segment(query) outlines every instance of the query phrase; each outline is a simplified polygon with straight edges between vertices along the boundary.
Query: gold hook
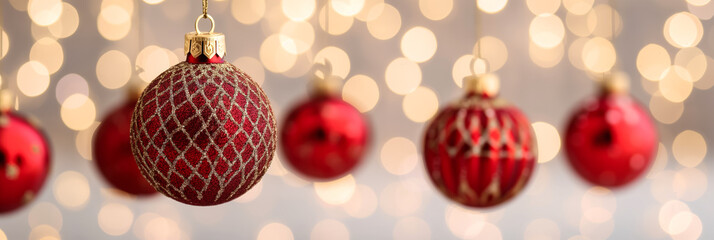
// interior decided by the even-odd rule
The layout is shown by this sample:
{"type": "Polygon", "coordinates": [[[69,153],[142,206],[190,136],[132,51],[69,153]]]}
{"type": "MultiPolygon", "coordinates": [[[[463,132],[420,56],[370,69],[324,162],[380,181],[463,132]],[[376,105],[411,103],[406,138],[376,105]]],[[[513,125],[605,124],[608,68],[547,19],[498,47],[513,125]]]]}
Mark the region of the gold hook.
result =
{"type": "Polygon", "coordinates": [[[214,20],[210,14],[205,14],[198,17],[195,22],[195,29],[197,34],[201,34],[204,33],[199,30],[199,22],[202,18],[206,18],[210,20],[211,26],[210,31],[207,33],[213,33],[215,28],[215,24],[214,20]]]}

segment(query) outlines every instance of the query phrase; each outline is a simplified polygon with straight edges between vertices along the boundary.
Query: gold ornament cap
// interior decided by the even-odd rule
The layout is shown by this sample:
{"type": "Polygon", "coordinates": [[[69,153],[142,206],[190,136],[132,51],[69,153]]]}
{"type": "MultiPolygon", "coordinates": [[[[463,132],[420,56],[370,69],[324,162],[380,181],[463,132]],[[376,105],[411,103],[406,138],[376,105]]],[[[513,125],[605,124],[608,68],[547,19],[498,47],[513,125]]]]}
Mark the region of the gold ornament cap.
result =
{"type": "Polygon", "coordinates": [[[324,63],[316,63],[313,67],[313,78],[311,82],[312,94],[314,96],[336,95],[339,91],[341,86],[342,80],[341,78],[332,74],[332,67],[331,62],[326,58],[324,63]]]}
{"type": "Polygon", "coordinates": [[[626,73],[619,71],[613,72],[605,74],[600,81],[601,88],[603,93],[621,94],[625,94],[629,92],[630,84],[630,80],[626,73]]]}
{"type": "Polygon", "coordinates": [[[208,14],[197,17],[195,24],[195,32],[190,32],[185,35],[184,50],[184,54],[190,54],[195,58],[199,58],[200,56],[204,56],[210,59],[217,55],[222,58],[225,56],[226,52],[225,36],[221,33],[214,32],[215,24],[214,19],[208,14]],[[209,20],[211,24],[211,28],[209,32],[201,32],[198,27],[199,21],[204,18],[209,20]]]}
{"type": "Polygon", "coordinates": [[[464,87],[467,93],[474,93],[486,97],[495,97],[498,93],[500,89],[500,81],[497,75],[490,73],[486,74],[478,75],[471,75],[464,78],[464,87]]]}
{"type": "Polygon", "coordinates": [[[4,112],[8,111],[13,108],[14,102],[14,96],[12,92],[10,90],[4,89],[5,90],[0,90],[0,112],[4,112]]]}

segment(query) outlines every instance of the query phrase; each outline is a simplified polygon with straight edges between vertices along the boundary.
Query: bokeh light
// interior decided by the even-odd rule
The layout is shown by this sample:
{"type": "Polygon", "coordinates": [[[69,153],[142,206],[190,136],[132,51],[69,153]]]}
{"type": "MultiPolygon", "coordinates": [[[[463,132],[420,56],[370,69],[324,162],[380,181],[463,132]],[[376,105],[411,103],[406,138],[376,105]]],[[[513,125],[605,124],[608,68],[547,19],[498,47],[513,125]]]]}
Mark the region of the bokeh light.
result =
{"type": "Polygon", "coordinates": [[[419,63],[427,61],[436,53],[437,47],[437,41],[436,37],[433,32],[428,29],[424,27],[419,26],[411,29],[406,32],[402,38],[401,43],[401,50],[403,55],[407,58],[415,62],[419,62],[419,63]]]}
{"type": "Polygon", "coordinates": [[[342,89],[342,98],[363,113],[372,110],[377,104],[380,97],[378,84],[373,79],[365,75],[355,75],[346,81],[342,89]]]}
{"type": "Polygon", "coordinates": [[[378,206],[378,201],[376,193],[369,186],[358,184],[351,199],[342,205],[343,208],[348,215],[355,218],[366,218],[372,215],[376,210],[378,206]]]}
{"type": "Polygon", "coordinates": [[[36,24],[42,26],[47,26],[52,24],[56,22],[60,17],[63,11],[63,5],[61,0],[27,0],[27,8],[28,14],[31,20],[36,24]]]}
{"type": "Polygon", "coordinates": [[[266,38],[261,45],[260,50],[260,59],[265,68],[272,72],[279,73],[285,72],[294,66],[297,59],[296,55],[289,52],[285,47],[287,43],[287,49],[297,49],[297,47],[293,41],[281,42],[281,38],[279,34],[275,34],[266,38]]]}
{"type": "Polygon", "coordinates": [[[335,205],[343,204],[351,199],[355,191],[356,185],[356,181],[352,175],[348,175],[339,179],[327,182],[314,182],[314,188],[315,192],[319,198],[323,201],[328,204],[335,205]]]}
{"type": "Polygon", "coordinates": [[[33,205],[29,212],[28,217],[28,222],[30,227],[37,227],[41,225],[46,225],[50,226],[55,229],[61,230],[63,226],[63,217],[61,211],[54,204],[47,202],[40,202],[33,205]]]}
{"type": "Polygon", "coordinates": [[[116,89],[124,86],[130,80],[132,73],[132,65],[129,57],[120,51],[116,50],[110,50],[102,55],[97,62],[96,71],[97,78],[103,87],[110,89],[116,89]]]}
{"type": "Polygon", "coordinates": [[[401,15],[397,9],[393,6],[385,3],[381,3],[374,6],[370,8],[369,12],[366,17],[367,21],[367,27],[370,34],[375,38],[381,40],[385,40],[390,39],[396,35],[399,31],[401,27],[402,23],[401,15]]]}
{"type": "Polygon", "coordinates": [[[591,35],[595,30],[597,26],[597,22],[592,20],[592,15],[578,15],[568,12],[565,18],[565,23],[568,30],[575,35],[579,37],[587,37],[591,35]]]}
{"type": "Polygon", "coordinates": [[[417,63],[405,58],[398,58],[389,63],[386,69],[385,76],[385,80],[388,87],[394,93],[402,95],[409,94],[418,88],[422,80],[422,74],[421,69],[417,63]]]}
{"type": "Polygon", "coordinates": [[[416,145],[409,139],[401,137],[394,137],[385,142],[381,150],[380,157],[382,165],[389,173],[396,175],[404,175],[413,171],[420,159],[418,154],[416,145]]]}
{"type": "Polygon", "coordinates": [[[638,53],[636,62],[637,68],[640,74],[645,78],[649,80],[655,81],[659,81],[661,79],[662,75],[671,65],[671,60],[670,56],[665,48],[657,44],[653,44],[651,43],[642,48],[638,53]]]}
{"type": "Polygon", "coordinates": [[[508,59],[508,50],[504,42],[498,38],[491,36],[484,36],[479,39],[474,46],[473,51],[473,55],[477,57],[486,61],[487,68],[487,72],[494,72],[502,68],[508,59]]]}
{"type": "Polygon", "coordinates": [[[684,104],[681,102],[672,102],[663,97],[661,93],[657,92],[651,96],[649,104],[649,108],[652,115],[656,120],[662,123],[666,124],[670,124],[674,123],[679,120],[682,115],[684,111],[684,104]]]}
{"type": "Polygon", "coordinates": [[[49,87],[50,81],[49,71],[47,69],[42,63],[35,61],[30,61],[23,64],[19,69],[17,75],[17,86],[22,93],[27,96],[32,97],[38,96],[44,93],[47,89],[49,87]]]}
{"type": "Polygon", "coordinates": [[[326,10],[327,8],[323,7],[320,11],[319,17],[319,21],[321,29],[326,32],[332,35],[341,35],[347,32],[352,26],[354,22],[354,18],[351,16],[346,16],[339,14],[333,7],[328,13],[326,10]],[[325,14],[329,13],[329,15],[325,14]]]}
{"type": "Polygon", "coordinates": [[[301,22],[290,21],[286,21],[280,29],[280,41],[283,48],[287,51],[292,54],[300,54],[305,52],[311,48],[314,42],[315,38],[315,33],[313,27],[309,23],[300,21],[301,22]]]}
{"type": "Polygon", "coordinates": [[[404,97],[402,104],[402,108],[405,114],[409,120],[420,123],[421,122],[425,122],[435,115],[438,109],[439,105],[438,98],[436,94],[430,89],[426,87],[420,86],[415,90],[404,97]]]}
{"type": "Polygon", "coordinates": [[[95,120],[96,116],[96,109],[93,100],[82,94],[72,94],[62,103],[60,111],[62,120],[66,126],[73,130],[83,130],[89,128],[95,120]]]}
{"type": "Polygon", "coordinates": [[[552,48],[543,48],[532,42],[529,42],[529,55],[532,61],[538,66],[542,68],[552,68],[560,63],[564,55],[565,50],[563,44],[560,44],[552,48]]]}
{"type": "Polygon", "coordinates": [[[565,35],[565,28],[562,21],[558,16],[550,14],[541,14],[536,17],[531,21],[529,29],[529,35],[531,40],[537,45],[543,48],[552,48],[562,43],[565,35]]]}
{"type": "Polygon", "coordinates": [[[232,62],[233,64],[241,70],[248,74],[252,80],[261,85],[265,82],[265,70],[261,62],[257,59],[250,57],[241,57],[232,62]]]}
{"type": "Polygon", "coordinates": [[[504,9],[508,2],[508,0],[477,0],[476,2],[479,9],[487,13],[494,14],[499,12],[504,9]]]}
{"type": "Polygon", "coordinates": [[[682,102],[688,98],[691,93],[693,89],[693,84],[689,72],[685,69],[679,66],[670,66],[663,74],[662,78],[659,81],[659,87],[660,91],[664,98],[670,101],[675,102],[682,102]]]}
{"type": "Polygon", "coordinates": [[[532,13],[536,15],[545,14],[554,14],[559,8],[561,4],[561,0],[526,0],[526,4],[528,8],[532,13]]]}
{"type": "Polygon", "coordinates": [[[334,46],[328,46],[319,51],[315,56],[313,63],[326,64],[326,60],[330,62],[332,67],[332,74],[341,78],[344,79],[349,75],[351,68],[351,64],[349,56],[344,50],[338,47],[334,46]]]}
{"type": "Polygon", "coordinates": [[[664,36],[668,43],[669,43],[673,46],[680,48],[691,47],[696,46],[701,40],[703,36],[703,27],[701,21],[693,14],[686,12],[680,12],[675,14],[674,14],[667,19],[664,26],[664,36]]]}
{"type": "Polygon", "coordinates": [[[674,65],[679,66],[687,70],[691,78],[691,82],[696,82],[700,80],[704,75],[706,73],[708,64],[707,57],[702,50],[696,47],[692,47],[688,48],[680,49],[675,56],[674,65]]]}
{"type": "Polygon", "coordinates": [[[302,21],[306,20],[312,16],[315,10],[316,4],[316,0],[282,0],[281,3],[282,10],[284,15],[290,19],[294,21],[302,21]]]}
{"type": "Polygon", "coordinates": [[[52,189],[55,198],[59,204],[68,209],[73,210],[77,210],[83,207],[88,202],[90,195],[89,183],[86,177],[81,173],[73,171],[64,171],[56,178],[52,189]]]}
{"type": "Polygon", "coordinates": [[[113,41],[121,40],[128,35],[132,25],[131,17],[132,11],[119,5],[112,4],[104,6],[104,3],[97,18],[97,27],[100,33],[105,39],[113,41]]]}
{"type": "Polygon", "coordinates": [[[688,167],[695,167],[699,165],[704,159],[706,155],[707,151],[707,144],[704,138],[700,133],[690,130],[686,130],[679,133],[674,139],[672,146],[672,153],[676,161],[683,166],[688,167]]]}
{"type": "Polygon", "coordinates": [[[563,4],[564,8],[568,10],[569,13],[572,13],[578,15],[582,15],[586,14],[592,9],[594,2],[594,0],[563,0],[563,4]]]}
{"type": "Polygon", "coordinates": [[[63,2],[62,12],[59,20],[48,26],[48,30],[52,35],[57,38],[66,38],[74,34],[78,28],[79,22],[79,16],[76,8],[67,2],[63,2]]]}
{"type": "Polygon", "coordinates": [[[130,230],[133,221],[134,215],[132,211],[126,206],[121,204],[113,203],[103,205],[98,214],[98,219],[99,227],[107,234],[113,236],[120,236],[124,234],[130,230]]]}
{"type": "Polygon", "coordinates": [[[257,237],[257,240],[271,240],[275,239],[288,240],[294,240],[293,234],[290,228],[285,225],[281,223],[273,222],[275,223],[270,223],[261,228],[257,237]]]}
{"type": "Polygon", "coordinates": [[[39,62],[43,64],[47,69],[50,74],[52,74],[58,71],[62,65],[64,61],[64,52],[61,45],[55,40],[51,38],[43,38],[34,43],[30,51],[30,60],[39,62]]]}
{"type": "Polygon", "coordinates": [[[422,14],[426,18],[434,21],[438,21],[443,19],[447,17],[452,11],[454,2],[451,0],[419,0],[419,8],[422,14]]]}
{"type": "Polygon", "coordinates": [[[231,4],[231,12],[233,17],[239,22],[243,24],[253,24],[261,20],[265,14],[266,8],[266,4],[265,0],[233,0],[231,4]]]}
{"type": "Polygon", "coordinates": [[[603,73],[611,70],[616,62],[616,52],[614,47],[612,43],[608,40],[604,38],[600,37],[596,37],[587,41],[583,47],[582,52],[582,60],[586,68],[591,71],[597,73],[603,73]]]}
{"type": "Polygon", "coordinates": [[[361,12],[365,4],[365,0],[329,0],[327,1],[331,1],[331,6],[335,12],[336,12],[343,16],[353,16],[361,12]]]}
{"type": "Polygon", "coordinates": [[[151,45],[142,49],[136,57],[135,66],[139,76],[144,82],[148,83],[155,79],[160,74],[170,67],[178,62],[178,58],[172,52],[167,49],[162,48],[155,45],[151,45]]]}
{"type": "Polygon", "coordinates": [[[319,222],[314,226],[310,234],[310,240],[346,240],[350,239],[350,234],[348,229],[342,222],[335,220],[331,219],[327,219],[319,222]]]}
{"type": "Polygon", "coordinates": [[[696,168],[683,168],[675,173],[673,181],[673,188],[675,192],[678,199],[686,201],[693,202],[699,200],[706,193],[708,185],[708,178],[706,174],[702,171],[696,168]]]}
{"type": "Polygon", "coordinates": [[[559,153],[561,146],[561,138],[559,134],[557,129],[552,125],[548,123],[544,122],[535,122],[531,124],[536,137],[536,141],[538,146],[538,162],[543,163],[551,161],[559,153]]]}

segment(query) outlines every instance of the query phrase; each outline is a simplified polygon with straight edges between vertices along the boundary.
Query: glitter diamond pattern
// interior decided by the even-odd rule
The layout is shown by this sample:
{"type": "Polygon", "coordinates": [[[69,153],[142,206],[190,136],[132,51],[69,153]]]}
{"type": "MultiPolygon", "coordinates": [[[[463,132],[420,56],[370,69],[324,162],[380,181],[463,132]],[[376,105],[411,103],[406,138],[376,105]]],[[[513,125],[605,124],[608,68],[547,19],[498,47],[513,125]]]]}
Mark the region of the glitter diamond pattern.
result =
{"type": "Polygon", "coordinates": [[[498,100],[473,96],[469,96],[444,109],[428,127],[424,142],[424,153],[427,170],[433,182],[441,192],[449,198],[467,206],[476,207],[487,207],[496,205],[506,201],[520,192],[528,181],[535,166],[535,145],[527,118],[517,109],[498,100]]]}
{"type": "Polygon", "coordinates": [[[276,124],[268,98],[259,86],[245,73],[229,63],[213,64],[195,64],[183,62],[170,68],[159,76],[145,89],[134,111],[131,128],[132,150],[142,173],[155,189],[180,202],[195,205],[215,205],[235,199],[250,189],[262,178],[270,164],[276,147],[276,124]]]}

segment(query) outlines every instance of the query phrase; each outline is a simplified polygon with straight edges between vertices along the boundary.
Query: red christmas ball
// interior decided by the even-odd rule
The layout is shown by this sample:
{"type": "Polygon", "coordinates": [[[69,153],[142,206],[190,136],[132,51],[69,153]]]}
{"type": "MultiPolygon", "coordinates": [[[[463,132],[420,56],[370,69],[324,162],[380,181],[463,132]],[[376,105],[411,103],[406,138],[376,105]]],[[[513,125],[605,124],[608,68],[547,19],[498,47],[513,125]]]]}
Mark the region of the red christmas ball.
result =
{"type": "Polygon", "coordinates": [[[157,192],[142,175],[138,167],[131,150],[130,137],[130,129],[131,117],[138,99],[132,98],[106,116],[96,130],[93,142],[93,149],[94,161],[103,177],[114,187],[120,190],[133,195],[150,195],[157,192]]]}
{"type": "Polygon", "coordinates": [[[17,209],[32,201],[44,185],[46,179],[50,169],[50,149],[44,134],[33,125],[23,118],[10,111],[5,111],[0,114],[0,213],[6,213],[17,209]]]}
{"type": "Polygon", "coordinates": [[[302,175],[319,180],[325,180],[337,178],[346,175],[359,164],[366,151],[369,139],[369,127],[359,111],[351,105],[339,98],[329,95],[313,97],[293,108],[284,123],[281,134],[281,149],[289,164],[302,175]]]}
{"type": "Polygon", "coordinates": [[[223,62],[219,55],[207,57],[190,55],[195,53],[206,54],[208,50],[222,49],[221,43],[211,46],[215,33],[199,35],[187,36],[186,48],[192,51],[187,60],[168,69],[151,82],[143,92],[133,114],[131,128],[131,144],[134,155],[142,174],[156,190],[176,200],[187,204],[204,206],[224,203],[239,197],[251,188],[262,178],[270,164],[276,145],[276,125],[269,99],[258,84],[245,73],[231,64],[223,62]],[[199,39],[208,35],[209,39],[199,39]]]}
{"type": "Polygon", "coordinates": [[[580,176],[592,184],[607,187],[618,187],[628,184],[642,175],[651,164],[657,144],[657,135],[654,125],[646,111],[642,109],[638,103],[626,94],[616,93],[605,93],[587,102],[576,110],[568,125],[564,140],[567,157],[571,165],[580,176]]]}
{"type": "Polygon", "coordinates": [[[536,148],[529,121],[520,110],[502,100],[493,97],[495,93],[481,92],[481,87],[476,90],[470,91],[466,96],[441,110],[429,125],[426,131],[423,148],[426,168],[431,180],[442,194],[454,201],[469,207],[490,207],[503,203],[518,194],[528,182],[536,165],[536,148]]]}

